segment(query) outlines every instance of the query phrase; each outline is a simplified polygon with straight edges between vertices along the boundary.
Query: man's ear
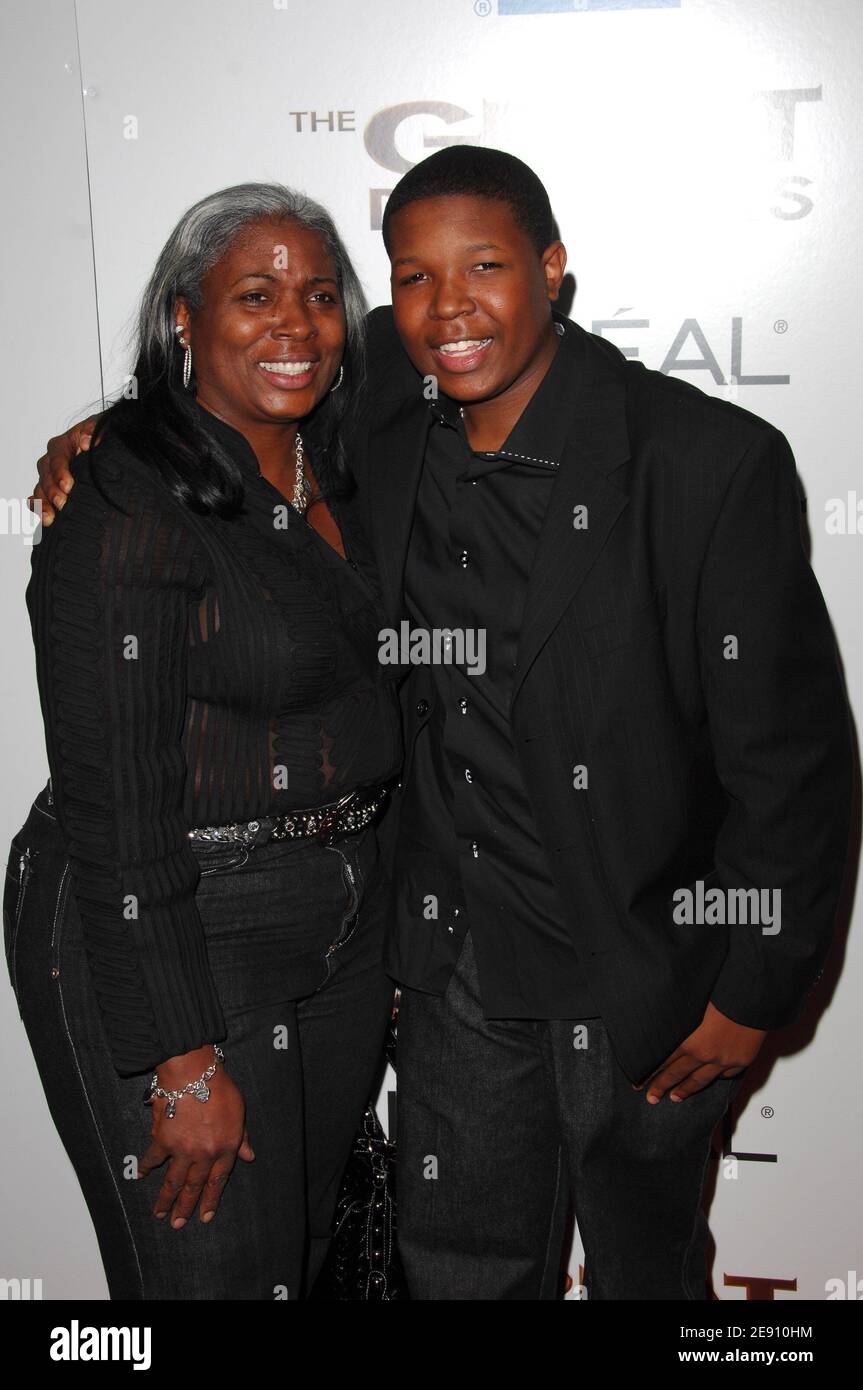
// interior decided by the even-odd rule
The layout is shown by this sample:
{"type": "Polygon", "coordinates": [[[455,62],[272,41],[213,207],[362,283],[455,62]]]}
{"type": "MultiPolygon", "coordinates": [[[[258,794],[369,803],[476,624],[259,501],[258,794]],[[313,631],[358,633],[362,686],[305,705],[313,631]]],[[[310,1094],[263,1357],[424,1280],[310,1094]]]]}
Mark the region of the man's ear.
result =
{"type": "Polygon", "coordinates": [[[546,286],[547,297],[551,301],[555,301],[558,297],[567,262],[567,252],[561,241],[554,241],[543,253],[541,263],[546,286]]]}

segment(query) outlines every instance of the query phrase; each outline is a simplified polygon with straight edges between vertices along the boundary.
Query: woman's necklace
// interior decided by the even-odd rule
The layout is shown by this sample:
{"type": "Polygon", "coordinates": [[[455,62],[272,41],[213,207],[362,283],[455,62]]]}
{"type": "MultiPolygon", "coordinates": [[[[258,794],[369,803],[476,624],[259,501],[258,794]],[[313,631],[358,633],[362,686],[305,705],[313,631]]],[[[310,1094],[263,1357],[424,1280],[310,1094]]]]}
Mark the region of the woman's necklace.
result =
{"type": "Polygon", "coordinates": [[[311,493],[311,486],[305,474],[303,458],[304,454],[302,437],[298,429],[296,436],[295,445],[295,459],[296,463],[295,482],[291,503],[295,510],[304,515],[308,506],[311,493]]]}

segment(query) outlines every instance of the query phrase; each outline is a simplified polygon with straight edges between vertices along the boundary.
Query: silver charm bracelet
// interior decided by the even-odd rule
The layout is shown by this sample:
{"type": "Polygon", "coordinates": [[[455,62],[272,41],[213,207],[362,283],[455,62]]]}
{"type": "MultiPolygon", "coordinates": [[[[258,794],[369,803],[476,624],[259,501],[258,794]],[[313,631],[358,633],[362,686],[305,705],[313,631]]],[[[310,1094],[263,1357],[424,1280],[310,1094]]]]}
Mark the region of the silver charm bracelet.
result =
{"type": "Polygon", "coordinates": [[[166,1090],[158,1086],[158,1075],[154,1073],[148,1092],[144,1095],[144,1104],[150,1104],[155,1096],[165,1098],[168,1102],[165,1114],[167,1118],[173,1118],[175,1114],[176,1101],[183,1096],[191,1095],[200,1103],[206,1102],[210,1095],[210,1089],[206,1083],[215,1074],[219,1060],[224,1063],[224,1054],[218,1044],[213,1044],[215,1056],[213,1061],[197,1080],[188,1083],[182,1088],[175,1090],[166,1090]]]}

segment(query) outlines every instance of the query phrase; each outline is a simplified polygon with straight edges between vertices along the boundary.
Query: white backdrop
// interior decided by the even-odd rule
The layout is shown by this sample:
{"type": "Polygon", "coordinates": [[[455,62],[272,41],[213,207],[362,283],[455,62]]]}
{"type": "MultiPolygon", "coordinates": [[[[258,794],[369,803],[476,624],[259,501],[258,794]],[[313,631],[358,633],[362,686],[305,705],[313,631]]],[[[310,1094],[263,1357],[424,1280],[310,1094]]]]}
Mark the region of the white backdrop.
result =
{"type": "MultiPolygon", "coordinates": [[[[858,620],[863,518],[855,525],[862,426],[854,335],[861,316],[861,196],[863,5],[859,0],[397,0],[22,0],[6,0],[1,14],[3,149],[3,415],[6,428],[5,497],[26,497],[45,439],[119,387],[128,368],[127,331],[136,299],[168,232],[182,209],[217,187],[250,179],[274,179],[301,187],[328,206],[345,235],[372,304],[388,300],[388,267],[378,228],[382,200],[405,168],[442,144],[459,140],[505,147],[531,164],[547,184],[577,287],[571,316],[635,356],[761,414],[788,434],[808,498],[813,563],[835,623],[852,699],[863,684],[863,653],[858,620]]],[[[769,1040],[725,1130],[710,1217],[715,1238],[714,1285],[722,1299],[858,1297],[855,1269],[863,1275],[858,1171],[863,1128],[857,1050],[862,946],[853,925],[840,936],[806,1022],[769,1040]]],[[[10,989],[1,988],[0,1010],[7,1116],[0,1277],[42,1278],[44,1298],[105,1298],[106,1287],[86,1208],[51,1123],[10,989]]],[[[20,536],[3,534],[2,831],[7,844],[47,774],[24,593],[30,555],[20,536]]],[[[576,1286],[581,1249],[576,1236],[571,1271],[576,1286]]]]}

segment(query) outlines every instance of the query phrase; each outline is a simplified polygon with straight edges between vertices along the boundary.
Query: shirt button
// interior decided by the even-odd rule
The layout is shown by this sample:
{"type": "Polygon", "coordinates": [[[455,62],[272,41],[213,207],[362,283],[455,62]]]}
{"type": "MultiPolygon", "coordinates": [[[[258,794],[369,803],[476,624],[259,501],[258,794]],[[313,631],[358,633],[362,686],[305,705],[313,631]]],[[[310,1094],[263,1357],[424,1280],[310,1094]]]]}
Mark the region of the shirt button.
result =
{"type": "Polygon", "coordinates": [[[466,568],[468,566],[470,558],[469,554],[465,549],[458,555],[458,562],[462,568],[466,568]]]}
{"type": "Polygon", "coordinates": [[[429,707],[428,701],[422,699],[416,703],[416,713],[419,717],[423,717],[428,713],[429,707]]]}
{"type": "Polygon", "coordinates": [[[473,780],[473,776],[470,768],[465,768],[464,773],[466,781],[470,784],[473,780]]]}
{"type": "Polygon", "coordinates": [[[471,843],[471,848],[474,859],[478,858],[479,849],[478,842],[474,839],[471,843]]]}
{"type": "Polygon", "coordinates": [[[459,710],[462,715],[466,714],[468,711],[469,705],[466,699],[463,698],[459,700],[458,706],[459,710]]]}

